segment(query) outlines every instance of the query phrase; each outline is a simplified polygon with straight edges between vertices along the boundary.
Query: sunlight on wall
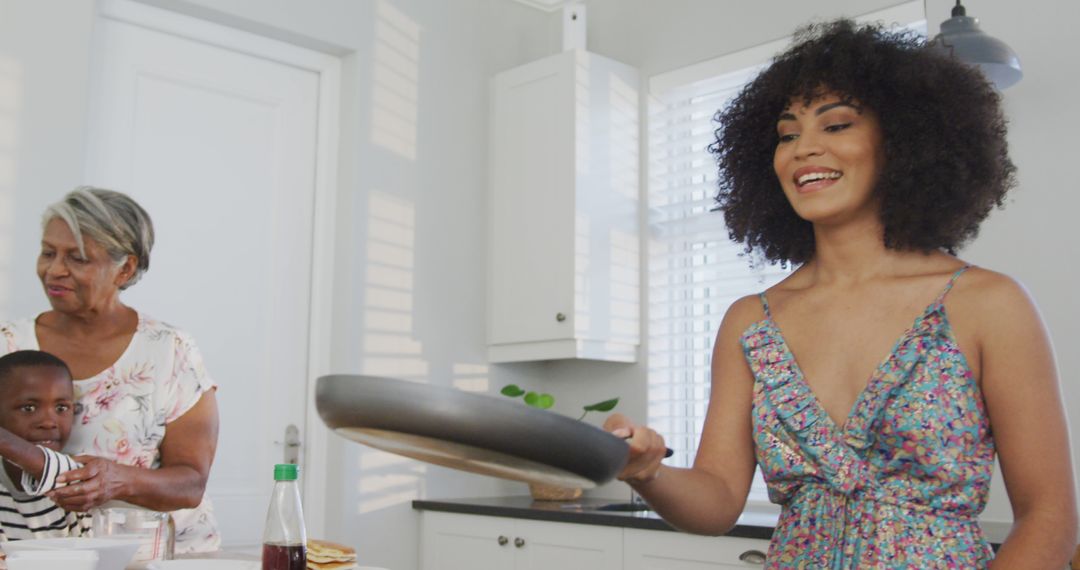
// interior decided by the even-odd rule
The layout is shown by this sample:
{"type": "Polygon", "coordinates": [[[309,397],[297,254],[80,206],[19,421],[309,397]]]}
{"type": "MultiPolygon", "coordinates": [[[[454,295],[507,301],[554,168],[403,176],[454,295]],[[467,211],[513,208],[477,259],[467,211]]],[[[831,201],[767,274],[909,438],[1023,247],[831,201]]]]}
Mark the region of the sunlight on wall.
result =
{"type": "Polygon", "coordinates": [[[576,174],[579,178],[589,173],[589,169],[592,164],[591,157],[592,147],[590,143],[591,135],[591,118],[590,111],[591,103],[589,61],[587,52],[580,50],[575,53],[575,64],[576,68],[574,76],[575,80],[575,146],[576,174]]]}
{"type": "MultiPolygon", "coordinates": [[[[575,314],[574,318],[575,336],[579,338],[589,336],[592,310],[589,302],[592,297],[590,274],[590,250],[592,246],[590,220],[588,215],[578,212],[575,216],[574,251],[574,300],[575,314]]],[[[604,316],[599,314],[601,323],[604,316]]]]}
{"type": "MultiPolygon", "coordinates": [[[[579,206],[575,208],[574,229],[574,320],[575,338],[587,338],[591,336],[592,316],[598,317],[598,322],[603,322],[604,315],[595,315],[589,301],[594,298],[593,282],[590,278],[590,266],[592,242],[591,210],[581,210],[580,197],[576,197],[579,206]]],[[[579,193],[593,182],[590,179],[592,163],[592,126],[589,62],[587,53],[580,50],[575,53],[574,94],[575,163],[574,167],[575,181],[579,193]]]]}
{"type": "MultiPolygon", "coordinates": [[[[361,373],[425,383],[432,382],[432,367],[414,330],[416,243],[416,208],[409,200],[383,191],[371,191],[368,200],[365,242],[366,256],[364,294],[361,373]]],[[[368,447],[361,447],[357,459],[357,476],[352,484],[357,498],[353,507],[358,515],[400,507],[425,495],[429,470],[426,464],[368,447]]],[[[489,392],[489,367],[485,364],[455,363],[450,365],[449,380],[455,388],[476,392],[489,392]]]]}
{"type": "Polygon", "coordinates": [[[611,268],[608,299],[610,306],[610,325],[614,338],[637,338],[639,334],[640,286],[640,265],[639,242],[637,234],[613,227],[609,232],[609,239],[610,254],[613,260],[611,268]]]}
{"type": "Polygon", "coordinates": [[[624,200],[623,205],[630,204],[637,205],[639,198],[639,131],[637,118],[639,102],[637,88],[613,73],[606,74],[608,84],[608,95],[607,108],[612,112],[607,131],[608,167],[608,174],[611,178],[613,190],[624,200]]]}
{"type": "Polygon", "coordinates": [[[420,497],[420,489],[426,469],[425,465],[404,457],[362,446],[358,461],[358,472],[363,474],[356,483],[356,490],[360,500],[357,506],[357,514],[368,513],[415,500],[420,497]]]}
{"type": "Polygon", "coordinates": [[[363,341],[364,353],[362,373],[425,382],[430,368],[422,356],[422,345],[412,337],[414,301],[415,207],[407,201],[384,192],[372,191],[369,200],[369,218],[365,242],[367,251],[366,281],[364,295],[364,321],[366,325],[363,341]]]}
{"type": "Polygon", "coordinates": [[[0,314],[10,314],[9,308],[11,297],[14,229],[15,194],[17,179],[17,159],[19,136],[19,113],[21,106],[23,78],[22,64],[9,56],[0,56],[0,314]]]}
{"type": "Polygon", "coordinates": [[[640,262],[638,236],[638,96],[636,87],[585,52],[578,52],[575,57],[575,177],[574,260],[575,336],[584,339],[607,338],[632,345],[639,342],[639,274],[640,262]]]}
{"type": "MultiPolygon", "coordinates": [[[[362,373],[427,383],[431,367],[424,358],[421,343],[413,337],[415,241],[416,230],[415,207],[408,201],[381,191],[372,191],[369,198],[367,227],[364,299],[364,323],[362,373]]],[[[420,497],[426,466],[409,459],[370,448],[363,447],[358,460],[360,477],[355,483],[358,497],[357,512],[363,514],[410,502],[420,497]]]]}
{"type": "Polygon", "coordinates": [[[454,364],[452,370],[454,379],[452,383],[454,387],[465,391],[485,393],[491,388],[488,376],[489,368],[486,364],[454,364]]]}
{"type": "MultiPolygon", "coordinates": [[[[637,87],[628,83],[613,72],[604,75],[607,96],[606,107],[609,111],[606,135],[606,175],[610,181],[615,198],[610,206],[617,219],[636,219],[639,200],[639,144],[638,123],[639,103],[637,87]]],[[[639,315],[640,307],[640,243],[636,227],[609,227],[607,239],[611,260],[607,301],[612,338],[637,340],[640,333],[639,315]]]]}
{"type": "Polygon", "coordinates": [[[385,0],[379,0],[376,9],[374,60],[373,78],[372,142],[409,160],[416,160],[418,89],[419,25],[385,0]]]}

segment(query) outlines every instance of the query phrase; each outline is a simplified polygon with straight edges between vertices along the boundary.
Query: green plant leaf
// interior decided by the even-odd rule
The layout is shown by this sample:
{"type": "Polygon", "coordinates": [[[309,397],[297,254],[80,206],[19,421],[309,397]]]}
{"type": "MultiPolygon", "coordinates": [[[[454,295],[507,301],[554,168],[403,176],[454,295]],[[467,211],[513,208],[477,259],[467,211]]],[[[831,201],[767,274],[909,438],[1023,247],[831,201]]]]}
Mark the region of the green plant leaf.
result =
{"type": "Polygon", "coordinates": [[[511,397],[517,397],[525,394],[525,390],[514,384],[508,384],[501,389],[500,393],[506,396],[511,397]]]}
{"type": "Polygon", "coordinates": [[[543,394],[531,391],[525,394],[524,399],[525,403],[530,406],[541,409],[547,409],[553,406],[554,402],[554,397],[549,394],[543,394]]]}
{"type": "Polygon", "coordinates": [[[583,408],[586,412],[593,411],[605,412],[610,411],[615,408],[619,401],[619,397],[611,399],[585,406],[583,408]]]}

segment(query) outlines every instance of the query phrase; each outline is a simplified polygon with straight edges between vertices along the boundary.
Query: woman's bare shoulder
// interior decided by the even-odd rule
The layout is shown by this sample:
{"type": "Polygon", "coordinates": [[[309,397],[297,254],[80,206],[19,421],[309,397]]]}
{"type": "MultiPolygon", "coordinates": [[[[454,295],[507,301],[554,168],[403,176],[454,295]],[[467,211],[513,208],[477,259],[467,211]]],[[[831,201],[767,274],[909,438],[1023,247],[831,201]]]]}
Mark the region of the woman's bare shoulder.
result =
{"type": "Polygon", "coordinates": [[[978,337],[984,337],[989,332],[1008,330],[1010,322],[1016,323],[1022,321],[1041,321],[1035,302],[1025,286],[1015,278],[1003,273],[980,267],[971,267],[956,283],[955,287],[946,300],[946,307],[952,320],[961,322],[973,327],[978,337]]]}
{"type": "Polygon", "coordinates": [[[950,300],[975,309],[1001,308],[1005,305],[1017,304],[1026,305],[1032,304],[1031,297],[1026,288],[1016,278],[1000,272],[972,265],[957,282],[954,288],[954,292],[950,294],[950,300]]]}
{"type": "Polygon", "coordinates": [[[728,309],[725,315],[719,331],[719,336],[727,336],[733,339],[740,337],[753,324],[765,318],[764,308],[760,293],[755,293],[738,298],[728,309]]]}

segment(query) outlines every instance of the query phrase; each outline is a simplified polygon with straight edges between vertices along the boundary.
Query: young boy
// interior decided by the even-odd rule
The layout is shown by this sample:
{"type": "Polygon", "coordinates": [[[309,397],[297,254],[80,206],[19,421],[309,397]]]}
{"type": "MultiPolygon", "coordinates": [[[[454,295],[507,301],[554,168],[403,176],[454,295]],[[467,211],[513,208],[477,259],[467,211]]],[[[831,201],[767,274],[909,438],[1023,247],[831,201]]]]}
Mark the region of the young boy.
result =
{"type": "Polygon", "coordinates": [[[60,452],[69,437],[74,415],[74,391],[70,371],[62,360],[46,352],[31,350],[11,352],[0,358],[0,455],[4,460],[0,475],[0,541],[87,535],[92,524],[89,513],[66,512],[43,494],[57,487],[56,478],[59,474],[80,467],[78,463],[60,452]]]}

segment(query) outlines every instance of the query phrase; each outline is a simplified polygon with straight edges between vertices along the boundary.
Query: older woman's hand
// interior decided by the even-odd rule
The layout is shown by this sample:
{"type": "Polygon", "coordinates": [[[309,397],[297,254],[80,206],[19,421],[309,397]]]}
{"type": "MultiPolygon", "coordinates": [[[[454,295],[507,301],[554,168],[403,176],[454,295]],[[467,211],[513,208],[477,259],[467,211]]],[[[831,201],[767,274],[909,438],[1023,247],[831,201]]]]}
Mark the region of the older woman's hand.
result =
{"type": "Polygon", "coordinates": [[[607,418],[604,424],[604,429],[616,436],[626,439],[630,447],[630,451],[628,463],[620,473],[618,479],[634,485],[644,484],[650,482],[658,477],[662,461],[666,455],[667,449],[663,437],[653,430],[645,426],[636,425],[623,415],[616,413],[607,418]]]}
{"type": "Polygon", "coordinates": [[[58,478],[58,482],[68,484],[48,493],[47,496],[65,510],[83,512],[103,504],[108,501],[125,497],[138,468],[121,465],[115,462],[94,456],[74,456],[75,460],[84,465],[80,468],[61,474],[58,478]]]}

